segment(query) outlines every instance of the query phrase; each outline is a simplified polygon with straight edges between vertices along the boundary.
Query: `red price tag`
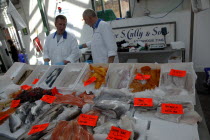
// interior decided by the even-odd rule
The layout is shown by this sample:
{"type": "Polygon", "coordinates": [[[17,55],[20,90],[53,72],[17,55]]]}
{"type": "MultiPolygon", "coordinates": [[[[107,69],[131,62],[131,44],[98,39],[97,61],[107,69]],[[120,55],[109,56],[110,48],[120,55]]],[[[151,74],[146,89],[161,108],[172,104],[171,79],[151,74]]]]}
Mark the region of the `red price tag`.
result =
{"type": "Polygon", "coordinates": [[[55,96],[48,95],[44,95],[40,100],[45,101],[43,102],[51,103],[49,104],[53,103],[56,98],[55,96]]]}
{"type": "Polygon", "coordinates": [[[6,118],[7,117],[9,117],[9,115],[7,114],[5,115],[1,117],[0,116],[0,121],[6,118]]]}
{"type": "Polygon", "coordinates": [[[112,126],[107,138],[105,139],[114,140],[129,140],[130,136],[131,136],[131,132],[123,129],[117,128],[119,127],[112,126]]]}
{"type": "Polygon", "coordinates": [[[55,86],[52,90],[51,88],[52,95],[64,95],[60,93],[59,93],[56,87],[55,86]]]}
{"type": "Polygon", "coordinates": [[[161,113],[168,114],[184,114],[183,107],[181,104],[172,104],[168,103],[170,104],[166,103],[162,103],[161,106],[161,113]]]}
{"type": "Polygon", "coordinates": [[[15,108],[19,106],[20,102],[20,100],[12,100],[12,102],[10,108],[15,108]]]}
{"type": "Polygon", "coordinates": [[[152,107],[153,105],[153,99],[151,98],[134,98],[134,106],[145,106],[152,107]]]}
{"type": "Polygon", "coordinates": [[[96,126],[97,120],[98,120],[98,116],[89,115],[83,114],[82,114],[79,116],[78,123],[81,125],[96,126]]]}
{"type": "Polygon", "coordinates": [[[33,80],[32,84],[36,84],[39,80],[40,79],[34,79],[34,82],[33,80]]]}
{"type": "Polygon", "coordinates": [[[49,125],[49,123],[44,124],[38,125],[33,126],[29,133],[27,134],[29,135],[42,131],[46,129],[49,125]]]}
{"type": "Polygon", "coordinates": [[[84,86],[86,86],[94,82],[95,80],[96,82],[96,77],[91,77],[91,78],[84,82],[84,86]]]}
{"type": "Polygon", "coordinates": [[[185,77],[186,75],[186,71],[182,70],[179,70],[171,69],[169,75],[174,76],[181,77],[185,77]]]}
{"type": "Polygon", "coordinates": [[[151,75],[148,75],[136,74],[135,79],[138,80],[147,80],[151,78],[151,75]]]}
{"type": "Polygon", "coordinates": [[[27,90],[28,90],[32,88],[32,86],[24,85],[20,87],[22,88],[20,89],[27,90]]]}

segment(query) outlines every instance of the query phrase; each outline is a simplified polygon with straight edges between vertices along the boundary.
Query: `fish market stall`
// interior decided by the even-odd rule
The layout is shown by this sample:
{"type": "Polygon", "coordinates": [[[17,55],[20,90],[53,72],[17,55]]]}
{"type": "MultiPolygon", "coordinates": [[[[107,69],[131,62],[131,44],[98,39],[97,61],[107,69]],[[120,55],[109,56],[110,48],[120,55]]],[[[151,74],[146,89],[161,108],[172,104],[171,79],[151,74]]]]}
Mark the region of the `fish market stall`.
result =
{"type": "MultiPolygon", "coordinates": [[[[204,140],[199,137],[198,127],[202,119],[201,114],[195,110],[195,106],[200,105],[195,102],[196,97],[195,88],[196,77],[192,63],[159,64],[155,63],[111,64],[85,64],[79,63],[77,64],[69,64],[65,66],[50,66],[43,75],[35,86],[28,88],[14,84],[11,80],[7,80],[8,88],[5,88],[0,95],[0,105],[6,104],[0,111],[0,135],[12,139],[24,140],[29,139],[54,140],[66,139],[103,140],[107,139],[134,140],[192,140],[204,140]],[[11,97],[5,98],[7,93],[11,97]],[[8,103],[3,102],[8,100],[8,103]]],[[[31,86],[31,82],[37,78],[39,72],[46,68],[38,65],[39,70],[35,69],[33,74],[24,82],[24,86],[31,86]]],[[[4,86],[0,79],[0,87],[4,86]]],[[[6,80],[8,75],[4,75],[6,80]]]]}

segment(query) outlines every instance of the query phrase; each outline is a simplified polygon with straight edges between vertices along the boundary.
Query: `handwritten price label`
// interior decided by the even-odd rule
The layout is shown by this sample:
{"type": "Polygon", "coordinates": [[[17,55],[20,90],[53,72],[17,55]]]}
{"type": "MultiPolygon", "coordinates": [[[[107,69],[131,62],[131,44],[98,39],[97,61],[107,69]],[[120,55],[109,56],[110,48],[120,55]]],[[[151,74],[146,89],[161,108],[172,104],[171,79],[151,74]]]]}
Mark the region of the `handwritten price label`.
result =
{"type": "Polygon", "coordinates": [[[44,124],[38,125],[33,126],[29,133],[27,134],[29,135],[42,131],[46,129],[49,125],[49,123],[44,124]]]}
{"type": "Polygon", "coordinates": [[[181,77],[185,77],[186,75],[186,71],[182,70],[179,70],[171,69],[169,75],[174,76],[181,77]]]}
{"type": "Polygon", "coordinates": [[[56,87],[55,86],[52,90],[51,88],[52,95],[64,95],[60,93],[59,93],[56,87]]]}
{"type": "Polygon", "coordinates": [[[91,77],[91,78],[84,82],[84,86],[86,86],[94,82],[95,80],[96,82],[96,77],[91,77]]]}
{"type": "Polygon", "coordinates": [[[12,102],[10,108],[15,108],[19,106],[20,102],[20,100],[12,100],[12,102]]]}
{"type": "Polygon", "coordinates": [[[168,114],[184,114],[183,107],[181,104],[172,104],[168,103],[170,104],[166,103],[162,103],[161,106],[161,113],[168,114]]]}
{"type": "Polygon", "coordinates": [[[10,116],[7,114],[5,115],[1,117],[0,116],[0,121],[10,116]]]}
{"type": "Polygon", "coordinates": [[[119,127],[112,126],[107,138],[105,139],[114,140],[129,140],[130,136],[131,136],[131,132],[123,129],[117,128],[119,127]]]}
{"type": "Polygon", "coordinates": [[[49,104],[53,103],[56,98],[55,96],[48,95],[44,95],[40,100],[45,101],[43,102],[51,103],[49,104]]]}
{"type": "Polygon", "coordinates": [[[152,107],[153,105],[153,99],[151,98],[134,98],[134,106],[145,106],[152,107]]]}
{"type": "Polygon", "coordinates": [[[34,82],[33,80],[32,84],[36,84],[39,80],[40,79],[34,79],[34,82]]]}
{"type": "Polygon", "coordinates": [[[151,78],[151,75],[146,75],[140,74],[136,74],[135,79],[138,80],[147,80],[151,78]]]}
{"type": "Polygon", "coordinates": [[[28,90],[32,88],[33,87],[28,85],[25,85],[21,86],[21,89],[26,90],[28,90]]]}
{"type": "Polygon", "coordinates": [[[98,122],[98,116],[89,115],[83,114],[82,114],[79,116],[78,123],[81,125],[96,126],[97,120],[98,122]]]}

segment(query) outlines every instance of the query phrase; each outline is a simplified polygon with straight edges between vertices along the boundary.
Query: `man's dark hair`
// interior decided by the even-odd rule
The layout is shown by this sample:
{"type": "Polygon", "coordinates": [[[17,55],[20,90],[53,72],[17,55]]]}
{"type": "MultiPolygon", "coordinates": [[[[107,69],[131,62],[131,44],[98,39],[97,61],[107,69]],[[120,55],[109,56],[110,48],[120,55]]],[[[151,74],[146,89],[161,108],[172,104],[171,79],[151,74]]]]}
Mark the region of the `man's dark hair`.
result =
{"type": "Polygon", "coordinates": [[[56,15],[55,22],[59,19],[66,20],[68,19],[63,15],[58,15],[57,17],[56,15]]]}
{"type": "Polygon", "coordinates": [[[13,41],[10,39],[6,41],[12,46],[13,45],[13,41]]]}

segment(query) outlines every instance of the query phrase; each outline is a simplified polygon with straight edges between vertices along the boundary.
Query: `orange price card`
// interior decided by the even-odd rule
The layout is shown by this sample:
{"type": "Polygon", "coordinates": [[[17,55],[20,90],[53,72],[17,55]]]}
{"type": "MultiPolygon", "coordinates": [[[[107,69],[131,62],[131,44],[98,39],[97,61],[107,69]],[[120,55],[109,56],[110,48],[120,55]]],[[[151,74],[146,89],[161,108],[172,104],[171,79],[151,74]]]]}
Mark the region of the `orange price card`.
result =
{"type": "Polygon", "coordinates": [[[36,84],[39,80],[40,79],[34,79],[34,82],[33,80],[32,84],[36,84]]]}
{"type": "Polygon", "coordinates": [[[96,82],[96,77],[92,77],[90,78],[86,81],[84,82],[84,86],[86,86],[94,82],[95,80],[96,82]]]}
{"type": "Polygon", "coordinates": [[[12,100],[12,102],[10,106],[10,108],[15,108],[19,106],[20,104],[20,100],[12,100]]]}
{"type": "Polygon", "coordinates": [[[186,71],[182,70],[179,70],[171,69],[169,75],[174,76],[181,77],[185,77],[186,75],[186,71]]]}
{"type": "Polygon", "coordinates": [[[28,134],[29,135],[42,131],[46,129],[49,125],[49,123],[45,123],[47,124],[36,125],[32,127],[28,134]]]}
{"type": "Polygon", "coordinates": [[[151,98],[134,98],[134,106],[143,106],[152,107],[153,105],[153,99],[151,98]]]}
{"type": "Polygon", "coordinates": [[[105,139],[114,140],[129,140],[130,136],[131,136],[131,132],[123,129],[117,128],[119,127],[112,126],[107,138],[105,139]]]}
{"type": "Polygon", "coordinates": [[[138,80],[147,80],[151,78],[151,75],[148,75],[136,74],[135,79],[138,80]]]}
{"type": "Polygon", "coordinates": [[[0,116],[0,121],[10,116],[7,114],[5,115],[1,117],[0,116]]]}
{"type": "Polygon", "coordinates": [[[168,114],[184,114],[183,107],[181,104],[176,104],[166,103],[162,103],[161,106],[161,113],[168,114]]]}
{"type": "Polygon", "coordinates": [[[21,89],[26,90],[28,90],[32,88],[32,86],[27,85],[23,85],[22,84],[21,89]]]}
{"type": "Polygon", "coordinates": [[[85,114],[81,114],[78,119],[78,123],[81,125],[96,126],[98,120],[98,116],[89,115],[85,114]]]}
{"type": "Polygon", "coordinates": [[[60,93],[59,93],[56,87],[55,86],[52,90],[51,88],[52,95],[64,95],[60,93]]]}
{"type": "Polygon", "coordinates": [[[53,103],[56,98],[55,96],[48,95],[44,95],[40,100],[45,101],[43,102],[51,103],[49,104],[53,103]]]}

